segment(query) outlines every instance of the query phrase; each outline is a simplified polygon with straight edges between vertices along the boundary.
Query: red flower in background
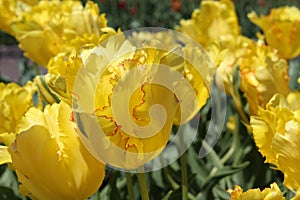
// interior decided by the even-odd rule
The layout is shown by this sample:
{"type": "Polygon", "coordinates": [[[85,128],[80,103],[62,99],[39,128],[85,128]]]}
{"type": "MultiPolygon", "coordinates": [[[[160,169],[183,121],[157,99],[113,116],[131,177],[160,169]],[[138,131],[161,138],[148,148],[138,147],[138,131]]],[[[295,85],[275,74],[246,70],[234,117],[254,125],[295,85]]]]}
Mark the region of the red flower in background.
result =
{"type": "Polygon", "coordinates": [[[266,5],[266,4],[265,0],[258,0],[258,5],[262,7],[265,7],[266,5]]]}
{"type": "Polygon", "coordinates": [[[176,11],[174,12],[179,12],[181,9],[182,3],[181,5],[181,0],[172,0],[172,2],[171,6],[172,10],[176,11]]]}
{"type": "Polygon", "coordinates": [[[131,15],[135,15],[137,12],[137,7],[135,6],[130,8],[130,13],[131,15]]]}
{"type": "Polygon", "coordinates": [[[120,3],[119,1],[117,5],[119,9],[125,9],[127,5],[128,4],[124,1],[120,1],[120,3]]]}

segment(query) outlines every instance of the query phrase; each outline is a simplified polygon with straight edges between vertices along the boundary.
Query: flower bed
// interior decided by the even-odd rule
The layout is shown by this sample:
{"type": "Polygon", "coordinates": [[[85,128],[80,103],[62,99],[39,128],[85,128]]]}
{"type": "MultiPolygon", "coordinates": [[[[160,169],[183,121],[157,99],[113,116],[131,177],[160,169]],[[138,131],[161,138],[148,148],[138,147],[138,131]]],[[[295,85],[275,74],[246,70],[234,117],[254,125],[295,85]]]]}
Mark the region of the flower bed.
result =
{"type": "Polygon", "coordinates": [[[299,115],[300,55],[300,13],[298,1],[250,1],[212,0],[187,2],[183,0],[138,2],[118,0],[108,1],[52,1],[0,0],[0,28],[6,35],[0,47],[0,109],[0,199],[154,199],[298,199],[300,192],[299,168],[300,164],[300,119],[299,115]],[[19,49],[12,45],[4,47],[3,43],[17,43],[19,49]]]}

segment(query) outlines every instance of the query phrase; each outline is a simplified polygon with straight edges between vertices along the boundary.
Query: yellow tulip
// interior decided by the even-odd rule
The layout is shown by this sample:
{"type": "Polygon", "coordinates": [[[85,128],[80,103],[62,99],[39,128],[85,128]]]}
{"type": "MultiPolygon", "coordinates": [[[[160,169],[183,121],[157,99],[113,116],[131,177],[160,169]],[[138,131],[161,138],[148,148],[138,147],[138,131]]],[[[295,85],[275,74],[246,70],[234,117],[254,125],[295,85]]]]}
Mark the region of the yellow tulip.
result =
{"type": "Polygon", "coordinates": [[[39,1],[40,0],[20,0],[23,2],[27,4],[32,6],[33,5],[37,4],[39,1]]]}
{"type": "Polygon", "coordinates": [[[247,100],[249,104],[249,111],[250,115],[256,115],[257,113],[258,106],[265,107],[267,103],[272,97],[276,93],[282,94],[283,96],[287,96],[290,90],[289,87],[288,65],[286,61],[280,58],[277,53],[267,46],[263,44],[257,43],[256,44],[253,49],[251,49],[252,52],[241,60],[240,68],[241,82],[241,89],[244,93],[247,100]]]}
{"type": "Polygon", "coordinates": [[[84,34],[83,36],[77,37],[71,41],[70,40],[69,46],[71,47],[60,53],[59,53],[50,59],[47,66],[48,72],[51,74],[63,76],[64,78],[70,69],[69,69],[72,64],[74,57],[78,56],[81,52],[85,50],[90,49],[100,44],[104,41],[109,37],[117,33],[121,31],[120,30],[117,32],[113,29],[108,27],[107,28],[103,28],[104,33],[100,35],[94,34],[84,34]]]}
{"type": "Polygon", "coordinates": [[[103,180],[105,172],[103,164],[98,161],[85,149],[80,140],[77,133],[78,130],[76,124],[72,121],[71,114],[71,108],[63,102],[56,104],[46,106],[44,112],[32,107],[26,114],[20,123],[20,128],[15,141],[11,145],[9,149],[13,166],[16,171],[20,187],[21,193],[32,198],[53,200],[54,199],[85,199],[96,192],[103,180]]]}
{"type": "Polygon", "coordinates": [[[217,84],[224,84],[225,90],[227,94],[233,94],[232,87],[232,78],[233,69],[241,64],[243,59],[253,56],[254,52],[255,46],[256,45],[254,41],[244,36],[239,35],[237,36],[228,36],[225,38],[216,40],[207,47],[206,49],[211,57],[214,61],[218,69],[219,75],[219,79],[217,79],[217,84]]]}
{"type": "Polygon", "coordinates": [[[17,20],[21,12],[28,12],[30,9],[30,5],[37,3],[36,1],[32,0],[20,1],[22,0],[0,0],[0,8],[1,12],[0,17],[0,30],[5,32],[11,35],[14,35],[14,32],[11,27],[11,23],[16,20],[17,20]]]}
{"type": "MultiPolygon", "coordinates": [[[[81,127],[83,133],[81,137],[86,146],[100,159],[113,166],[125,169],[135,169],[157,156],[164,148],[168,142],[173,124],[179,125],[186,122],[192,118],[206,102],[209,95],[206,83],[199,72],[189,62],[184,60],[180,55],[185,55],[204,66],[205,62],[200,53],[188,45],[183,49],[175,52],[151,47],[137,48],[122,37],[109,39],[105,44],[86,51],[75,62],[74,67],[77,83],[74,78],[66,81],[74,84],[74,96],[76,100],[73,104],[76,110],[76,119],[81,127]],[[181,109],[181,102],[185,102],[190,99],[190,103],[181,109]],[[81,63],[80,70],[75,68],[81,63]]],[[[203,67],[206,71],[209,68],[203,67]]]]}
{"type": "Polygon", "coordinates": [[[288,95],[287,98],[279,94],[277,94],[270,100],[265,109],[260,108],[258,111],[258,116],[252,116],[250,121],[253,132],[254,139],[259,150],[264,157],[266,157],[266,162],[274,164],[278,170],[282,171],[284,175],[284,185],[289,188],[296,190],[300,188],[299,167],[300,160],[299,156],[300,152],[298,148],[300,144],[300,107],[298,102],[300,95],[299,91],[288,95]]]}
{"type": "MultiPolygon", "coordinates": [[[[37,76],[34,80],[37,86],[39,93],[40,98],[49,104],[52,104],[56,102],[63,101],[72,107],[72,99],[71,95],[73,90],[73,82],[68,78],[71,76],[75,78],[77,71],[73,69],[76,62],[77,57],[80,53],[84,51],[92,48],[100,44],[104,41],[109,37],[117,33],[114,29],[109,28],[105,28],[106,32],[101,35],[91,34],[92,35],[85,34],[81,37],[77,37],[70,42],[70,46],[72,46],[72,48],[58,54],[50,59],[47,66],[48,70],[48,74],[40,76],[37,76]]],[[[79,64],[77,67],[79,68],[79,64]]]]}
{"type": "Polygon", "coordinates": [[[298,36],[300,35],[300,12],[298,8],[294,7],[282,7],[278,8],[275,8],[271,10],[270,14],[266,16],[262,15],[258,17],[254,11],[248,14],[249,19],[254,23],[260,27],[263,31],[266,37],[267,43],[273,48],[279,51],[279,53],[282,58],[289,59],[296,57],[300,54],[300,40],[298,36]]]}
{"type": "Polygon", "coordinates": [[[71,92],[67,90],[67,86],[66,79],[63,77],[59,75],[49,74],[49,73],[45,75],[40,75],[35,77],[34,81],[36,84],[38,91],[39,96],[41,100],[48,104],[59,103],[60,101],[64,101],[66,103],[70,106],[72,106],[72,97],[71,92]]]}
{"type": "Polygon", "coordinates": [[[102,29],[108,24],[104,14],[99,15],[99,9],[96,3],[88,1],[84,7],[83,6],[80,1],[40,1],[37,5],[31,7],[30,11],[21,13],[20,19],[16,21],[11,25],[15,35],[20,44],[20,48],[25,51],[25,55],[40,65],[46,67],[48,63],[49,59],[61,52],[63,52],[69,48],[73,48],[71,44],[73,39],[79,36],[81,37],[86,34],[96,34],[100,35],[106,31],[102,29]]]}
{"type": "Polygon", "coordinates": [[[295,196],[291,199],[293,200],[300,200],[300,190],[299,188],[296,192],[295,196]]]}
{"type": "Polygon", "coordinates": [[[0,145],[0,165],[7,163],[11,163],[12,162],[11,160],[11,156],[8,150],[7,146],[0,145]]]}
{"type": "Polygon", "coordinates": [[[134,32],[132,34],[128,39],[137,46],[140,47],[149,45],[155,47],[156,45],[159,47],[163,47],[166,49],[171,49],[175,47],[177,47],[180,45],[173,39],[174,33],[175,32],[168,30],[167,31],[155,32],[144,31],[134,32]]]}
{"type": "Polygon", "coordinates": [[[208,47],[208,51],[218,67],[219,77],[218,82],[224,83],[226,92],[233,96],[239,110],[243,109],[242,105],[236,92],[233,87],[233,69],[238,66],[238,73],[240,77],[240,88],[247,100],[249,105],[249,115],[256,115],[257,113],[258,106],[264,107],[274,94],[279,93],[285,96],[289,93],[290,89],[289,88],[288,64],[285,60],[280,58],[277,52],[263,43],[261,39],[256,42],[243,36],[232,37],[234,36],[223,39],[217,40],[208,47]]]}
{"type": "Polygon", "coordinates": [[[276,183],[272,183],[270,188],[266,188],[262,191],[259,189],[250,189],[245,192],[243,192],[243,189],[239,186],[236,185],[233,190],[228,190],[231,196],[230,200],[285,200],[285,198],[281,192],[280,189],[276,183]]]}
{"type": "Polygon", "coordinates": [[[0,122],[1,120],[0,127],[0,141],[6,145],[8,145],[14,140],[16,132],[17,132],[18,124],[22,117],[25,113],[33,104],[32,100],[32,96],[35,90],[35,87],[32,82],[28,82],[23,88],[15,83],[10,83],[6,85],[4,83],[0,83],[0,122]]]}
{"type": "Polygon", "coordinates": [[[237,36],[240,32],[240,28],[238,23],[238,19],[236,14],[233,2],[229,0],[224,0],[216,1],[206,0],[201,2],[200,9],[196,9],[193,13],[191,19],[187,20],[181,20],[180,25],[176,27],[176,31],[177,30],[189,36],[200,44],[205,48],[212,42],[217,39],[227,37],[225,36],[230,35],[237,36]]]}

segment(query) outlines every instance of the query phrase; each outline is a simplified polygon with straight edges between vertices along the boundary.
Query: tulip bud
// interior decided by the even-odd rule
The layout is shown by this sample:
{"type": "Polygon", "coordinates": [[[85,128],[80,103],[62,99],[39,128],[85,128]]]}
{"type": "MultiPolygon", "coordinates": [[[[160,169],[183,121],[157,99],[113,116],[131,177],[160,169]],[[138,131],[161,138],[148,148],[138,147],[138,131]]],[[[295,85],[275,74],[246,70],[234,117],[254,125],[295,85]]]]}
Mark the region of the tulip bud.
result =
{"type": "Polygon", "coordinates": [[[66,83],[65,78],[59,75],[49,74],[45,75],[35,77],[35,82],[37,86],[39,93],[40,98],[46,102],[50,104],[57,103],[59,103],[61,100],[65,102],[69,105],[71,105],[71,96],[67,91],[67,87],[66,83]]]}

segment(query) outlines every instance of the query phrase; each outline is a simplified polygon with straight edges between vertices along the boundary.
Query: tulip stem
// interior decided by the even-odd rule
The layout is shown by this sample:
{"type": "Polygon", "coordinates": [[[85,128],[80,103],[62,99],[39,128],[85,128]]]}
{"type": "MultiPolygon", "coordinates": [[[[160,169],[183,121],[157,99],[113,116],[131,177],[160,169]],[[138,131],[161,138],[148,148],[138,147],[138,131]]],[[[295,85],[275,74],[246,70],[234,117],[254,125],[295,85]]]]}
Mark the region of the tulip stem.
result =
{"type": "Polygon", "coordinates": [[[222,164],[225,164],[232,156],[235,152],[236,149],[238,145],[239,140],[239,136],[240,132],[239,134],[240,117],[238,113],[237,112],[234,116],[235,120],[234,118],[235,122],[234,120],[235,125],[235,129],[233,133],[233,142],[226,154],[225,154],[221,160],[222,164]]]}
{"type": "Polygon", "coordinates": [[[188,198],[188,181],[187,172],[186,157],[185,153],[183,153],[180,159],[181,163],[181,168],[182,184],[182,200],[187,200],[188,198]]]}
{"type": "Polygon", "coordinates": [[[40,75],[41,74],[40,71],[38,64],[34,63],[33,67],[34,65],[34,68],[36,75],[40,75]]]}
{"type": "Polygon", "coordinates": [[[135,199],[134,197],[133,186],[132,177],[130,173],[126,172],[125,173],[127,181],[127,187],[129,198],[129,200],[133,200],[135,199]]]}
{"type": "Polygon", "coordinates": [[[181,171],[182,189],[182,200],[188,200],[188,183],[187,166],[187,161],[186,154],[184,152],[185,148],[184,147],[184,142],[183,133],[182,131],[178,131],[180,132],[178,133],[180,138],[179,140],[180,150],[182,154],[180,158],[181,167],[181,171]]]}
{"type": "Polygon", "coordinates": [[[145,173],[143,172],[138,173],[136,174],[138,179],[139,186],[141,194],[142,200],[149,200],[148,190],[146,180],[145,173]]]}

